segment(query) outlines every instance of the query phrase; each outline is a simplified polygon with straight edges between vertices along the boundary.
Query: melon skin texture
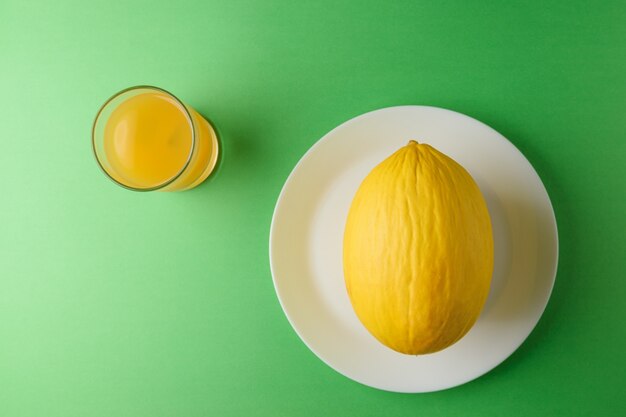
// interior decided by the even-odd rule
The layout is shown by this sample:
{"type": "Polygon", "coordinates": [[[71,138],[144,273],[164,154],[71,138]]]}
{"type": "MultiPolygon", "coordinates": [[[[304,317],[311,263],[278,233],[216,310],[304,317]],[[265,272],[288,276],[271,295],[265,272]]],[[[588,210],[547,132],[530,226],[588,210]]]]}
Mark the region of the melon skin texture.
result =
{"type": "Polygon", "coordinates": [[[428,145],[411,141],[373,169],[360,185],[349,210],[344,235],[343,259],[345,283],[353,309],[361,322],[376,339],[397,352],[412,355],[428,354],[442,350],[460,340],[475,323],[488,296],[493,269],[493,237],[489,213],[480,189],[467,171],[455,161],[428,145]]]}

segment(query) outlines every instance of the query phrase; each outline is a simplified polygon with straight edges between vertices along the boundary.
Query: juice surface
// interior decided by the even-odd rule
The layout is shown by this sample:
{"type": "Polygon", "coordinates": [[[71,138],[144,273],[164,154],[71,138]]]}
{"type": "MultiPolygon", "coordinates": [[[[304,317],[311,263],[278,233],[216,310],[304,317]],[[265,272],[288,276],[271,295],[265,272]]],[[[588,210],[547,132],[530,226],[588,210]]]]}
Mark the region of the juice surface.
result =
{"type": "Polygon", "coordinates": [[[118,181],[139,188],[155,187],[162,184],[176,176],[186,164],[192,148],[192,129],[184,111],[174,99],[164,93],[156,92],[146,92],[127,99],[119,105],[111,114],[104,129],[103,146],[112,176],[118,181]]]}

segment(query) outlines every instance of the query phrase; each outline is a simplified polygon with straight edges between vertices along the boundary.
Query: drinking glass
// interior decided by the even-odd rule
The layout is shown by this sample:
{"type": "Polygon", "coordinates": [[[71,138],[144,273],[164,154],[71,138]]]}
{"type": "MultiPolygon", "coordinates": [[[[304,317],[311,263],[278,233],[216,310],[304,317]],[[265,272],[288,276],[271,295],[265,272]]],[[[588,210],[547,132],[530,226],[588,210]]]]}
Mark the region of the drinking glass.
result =
{"type": "Polygon", "coordinates": [[[137,86],[122,90],[107,100],[98,112],[93,125],[92,134],[93,150],[98,164],[109,178],[122,187],[136,191],[178,191],[190,189],[202,183],[215,168],[219,151],[219,145],[216,133],[212,125],[191,107],[185,104],[172,94],[160,88],[151,86],[137,86]]]}

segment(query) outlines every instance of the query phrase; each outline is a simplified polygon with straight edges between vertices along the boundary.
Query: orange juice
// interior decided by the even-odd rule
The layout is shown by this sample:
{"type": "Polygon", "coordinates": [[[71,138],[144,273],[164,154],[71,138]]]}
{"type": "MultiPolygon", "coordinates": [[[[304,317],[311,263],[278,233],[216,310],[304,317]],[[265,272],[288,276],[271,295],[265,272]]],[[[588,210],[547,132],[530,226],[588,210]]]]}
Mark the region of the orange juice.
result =
{"type": "Polygon", "coordinates": [[[94,125],[94,148],[98,161],[103,169],[115,182],[134,190],[155,190],[172,191],[192,188],[205,180],[215,166],[218,150],[217,138],[212,126],[193,109],[185,105],[169,93],[153,87],[137,87],[120,93],[107,102],[99,114],[94,125]]]}

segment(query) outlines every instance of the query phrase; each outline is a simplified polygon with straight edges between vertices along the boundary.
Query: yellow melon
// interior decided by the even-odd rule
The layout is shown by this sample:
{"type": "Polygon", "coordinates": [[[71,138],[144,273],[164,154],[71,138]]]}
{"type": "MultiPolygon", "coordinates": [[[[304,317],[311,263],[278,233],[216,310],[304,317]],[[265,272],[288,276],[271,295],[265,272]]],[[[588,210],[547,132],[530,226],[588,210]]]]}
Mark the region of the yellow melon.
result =
{"type": "Polygon", "coordinates": [[[461,339],[476,322],[488,295],[493,268],[493,241],[490,217],[480,189],[467,171],[455,161],[428,145],[410,141],[408,145],[400,149],[373,169],[361,184],[351,204],[344,234],[343,262],[346,287],[354,310],[362,323],[373,336],[389,348],[402,353],[416,355],[440,351],[461,339]]]}

